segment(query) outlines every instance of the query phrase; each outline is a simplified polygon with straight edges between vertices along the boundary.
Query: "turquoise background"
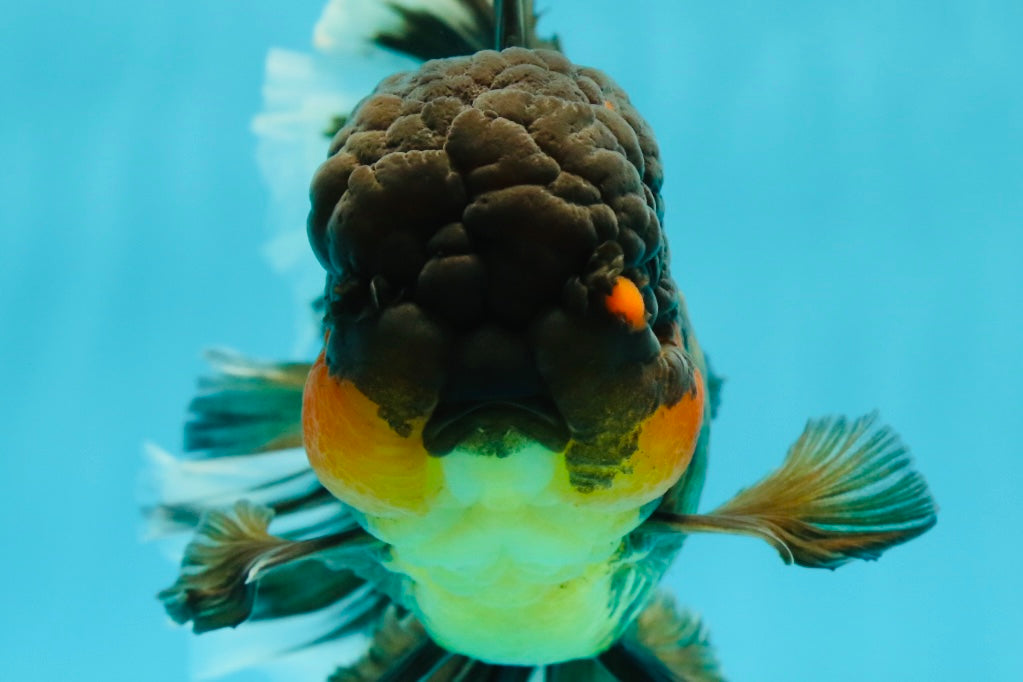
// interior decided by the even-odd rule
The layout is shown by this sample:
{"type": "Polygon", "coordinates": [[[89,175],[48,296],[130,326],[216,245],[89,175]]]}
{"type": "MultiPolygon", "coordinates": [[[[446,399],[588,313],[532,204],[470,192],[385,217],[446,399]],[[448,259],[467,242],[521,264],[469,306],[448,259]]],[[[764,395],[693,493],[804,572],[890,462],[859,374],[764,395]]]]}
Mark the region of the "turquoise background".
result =
{"type": "MultiPolygon", "coordinates": [[[[727,382],[715,433],[704,507],[713,506],[776,466],[808,416],[879,410],[911,446],[942,508],[935,530],[875,562],[823,573],[785,566],[760,542],[723,537],[693,537],[668,579],[683,601],[703,614],[729,677],[741,681],[1023,680],[1020,501],[1023,362],[1023,4],[1015,0],[788,2],[546,0],[542,28],[558,31],[572,60],[605,69],[625,88],[659,134],[667,176],[665,195],[675,271],[704,345],[727,382]]],[[[249,120],[259,108],[264,56],[271,45],[306,50],[320,2],[5,1],[0,20],[0,396],[0,677],[7,680],[185,680],[189,634],[169,626],[153,594],[172,580],[176,569],[152,546],[142,545],[135,498],[141,443],[148,438],[174,449],[205,345],[229,345],[265,357],[285,356],[293,345],[291,295],[261,257],[268,197],[257,172],[249,120]]]]}

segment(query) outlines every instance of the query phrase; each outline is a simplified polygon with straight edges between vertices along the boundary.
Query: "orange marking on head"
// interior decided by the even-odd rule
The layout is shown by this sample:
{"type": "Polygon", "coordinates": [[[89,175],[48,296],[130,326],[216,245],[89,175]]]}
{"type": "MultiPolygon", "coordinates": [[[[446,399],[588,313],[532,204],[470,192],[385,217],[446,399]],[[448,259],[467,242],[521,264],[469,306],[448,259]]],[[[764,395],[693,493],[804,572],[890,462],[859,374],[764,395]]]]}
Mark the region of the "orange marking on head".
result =
{"type": "Polygon", "coordinates": [[[442,485],[438,462],[428,454],[422,444],[423,419],[415,421],[409,437],[398,435],[378,414],[379,406],[362,393],[353,382],[330,375],[322,352],[308,375],[303,398],[303,441],[311,465],[323,485],[338,498],[363,513],[380,516],[393,516],[424,511],[442,485]]]}
{"type": "Polygon", "coordinates": [[[609,100],[604,100],[604,106],[609,110],[614,111],[615,107],[613,103],[609,100]]]}
{"type": "Polygon", "coordinates": [[[605,297],[605,306],[610,313],[618,317],[628,324],[633,331],[640,331],[646,327],[646,313],[642,295],[636,285],[629,278],[618,276],[610,294],[605,297]]]}

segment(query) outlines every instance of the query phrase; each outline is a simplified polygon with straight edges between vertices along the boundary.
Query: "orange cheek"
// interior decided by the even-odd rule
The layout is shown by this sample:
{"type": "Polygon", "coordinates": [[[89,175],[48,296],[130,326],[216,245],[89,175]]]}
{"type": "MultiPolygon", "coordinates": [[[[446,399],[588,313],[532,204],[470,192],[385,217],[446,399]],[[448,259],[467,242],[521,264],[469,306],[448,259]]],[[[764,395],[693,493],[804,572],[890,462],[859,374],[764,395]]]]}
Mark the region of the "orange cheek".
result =
{"type": "Polygon", "coordinates": [[[424,511],[442,485],[438,460],[430,457],[422,445],[423,419],[412,422],[411,433],[406,437],[399,435],[378,415],[379,406],[360,392],[352,382],[331,376],[322,352],[310,372],[304,391],[302,416],[304,443],[310,463],[323,485],[343,502],[366,514],[376,516],[395,516],[424,511]]]}
{"type": "Polygon", "coordinates": [[[680,478],[690,463],[699,437],[704,411],[704,387],[702,375],[697,368],[694,375],[696,391],[686,395],[672,406],[661,406],[641,424],[636,451],[624,462],[620,471],[615,475],[609,488],[579,494],[579,503],[605,506],[609,509],[635,508],[663,496],[680,478]]]}

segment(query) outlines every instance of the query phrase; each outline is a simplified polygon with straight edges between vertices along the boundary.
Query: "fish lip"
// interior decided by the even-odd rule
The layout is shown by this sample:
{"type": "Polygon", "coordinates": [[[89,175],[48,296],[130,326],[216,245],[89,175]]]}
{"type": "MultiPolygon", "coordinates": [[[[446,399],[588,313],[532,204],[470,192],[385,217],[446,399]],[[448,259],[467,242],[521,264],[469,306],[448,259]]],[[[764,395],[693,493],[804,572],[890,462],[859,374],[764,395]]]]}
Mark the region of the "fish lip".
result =
{"type": "Polygon", "coordinates": [[[440,456],[448,454],[481,426],[492,426],[496,428],[514,428],[555,453],[564,450],[570,438],[570,431],[566,421],[551,398],[540,395],[509,399],[464,401],[440,404],[436,407],[424,427],[422,437],[424,446],[431,455],[440,456]]]}

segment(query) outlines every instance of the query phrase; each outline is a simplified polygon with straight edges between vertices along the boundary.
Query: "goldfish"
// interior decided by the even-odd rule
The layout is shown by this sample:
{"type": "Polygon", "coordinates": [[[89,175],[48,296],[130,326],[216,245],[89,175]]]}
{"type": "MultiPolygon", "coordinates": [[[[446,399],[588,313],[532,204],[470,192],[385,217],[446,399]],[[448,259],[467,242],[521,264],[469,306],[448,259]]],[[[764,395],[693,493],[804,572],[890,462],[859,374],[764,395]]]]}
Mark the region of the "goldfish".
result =
{"type": "Polygon", "coordinates": [[[855,559],[869,559],[928,530],[936,521],[935,503],[897,435],[875,416],[811,418],[778,469],[711,512],[698,511],[721,384],[701,349],[683,297],[672,277],[661,189],[664,174],[654,133],[619,86],[601,71],[571,63],[555,39],[538,37],[532,2],[379,3],[400,22],[372,40],[420,64],[387,77],[350,111],[323,121],[331,136],[311,183],[307,237],[326,282],[319,303],[322,342],[312,362],[260,362],[226,350],[209,356],[216,372],[202,381],[186,429],[186,460],[153,453],[186,494],[168,496],[148,511],[156,524],[193,531],[177,581],[159,595],[169,616],[198,633],[290,617],[322,615],[324,631],[289,648],[330,645],[340,658],[329,680],[722,680],[723,675],[703,624],[660,586],[665,573],[692,533],[730,533],[766,540],[788,564],[833,569],[855,559]]]}

